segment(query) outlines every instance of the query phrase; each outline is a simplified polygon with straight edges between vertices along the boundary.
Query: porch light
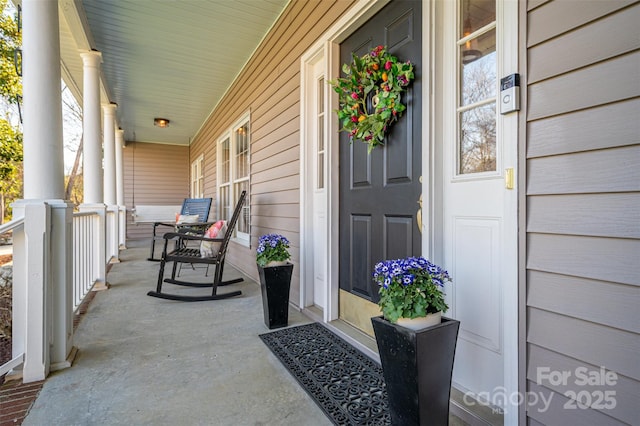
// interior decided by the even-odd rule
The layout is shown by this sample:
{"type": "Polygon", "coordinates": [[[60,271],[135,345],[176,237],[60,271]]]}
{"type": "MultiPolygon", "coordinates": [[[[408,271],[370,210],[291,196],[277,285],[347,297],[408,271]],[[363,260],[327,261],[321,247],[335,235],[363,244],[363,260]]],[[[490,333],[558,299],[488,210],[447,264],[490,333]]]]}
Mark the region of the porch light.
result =
{"type": "Polygon", "coordinates": [[[169,126],[170,121],[169,119],[161,118],[154,118],[154,125],[160,127],[160,128],[164,128],[169,126]]]}
{"type": "MultiPolygon", "coordinates": [[[[467,40],[464,45],[462,52],[462,63],[467,64],[472,62],[482,57],[482,52],[476,49],[477,39],[467,40]]],[[[468,0],[467,0],[466,5],[466,10],[467,16],[464,21],[463,30],[463,38],[470,36],[472,32],[471,16],[470,5],[468,0]]]]}

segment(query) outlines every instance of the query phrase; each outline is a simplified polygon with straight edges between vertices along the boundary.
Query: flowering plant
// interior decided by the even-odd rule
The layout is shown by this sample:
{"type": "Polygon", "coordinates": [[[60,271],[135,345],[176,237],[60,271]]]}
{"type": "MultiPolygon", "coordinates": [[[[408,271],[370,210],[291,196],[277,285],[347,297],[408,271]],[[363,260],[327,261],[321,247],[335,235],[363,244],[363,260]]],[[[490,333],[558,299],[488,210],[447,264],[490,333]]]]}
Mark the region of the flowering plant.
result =
{"type": "Polygon", "coordinates": [[[383,143],[384,137],[390,125],[399,119],[406,107],[401,101],[401,95],[414,77],[413,66],[410,62],[399,62],[397,58],[387,53],[386,47],[378,46],[370,52],[361,57],[353,56],[352,64],[343,64],[344,78],[338,78],[329,82],[339,96],[339,104],[338,117],[343,126],[341,130],[349,133],[352,142],[355,138],[361,140],[369,145],[368,151],[371,152],[374,147],[383,143]]]}
{"type": "Polygon", "coordinates": [[[423,317],[430,313],[445,312],[448,308],[442,290],[445,282],[452,281],[447,271],[422,257],[410,257],[405,259],[389,260],[380,262],[375,265],[373,277],[380,286],[380,299],[378,303],[382,310],[384,317],[393,323],[397,322],[398,318],[412,318],[423,317]]]}
{"type": "Polygon", "coordinates": [[[258,242],[258,246],[256,251],[257,255],[257,264],[261,267],[265,267],[266,264],[272,261],[285,261],[291,258],[288,251],[289,243],[288,239],[281,235],[277,234],[267,234],[260,237],[258,242]]]}

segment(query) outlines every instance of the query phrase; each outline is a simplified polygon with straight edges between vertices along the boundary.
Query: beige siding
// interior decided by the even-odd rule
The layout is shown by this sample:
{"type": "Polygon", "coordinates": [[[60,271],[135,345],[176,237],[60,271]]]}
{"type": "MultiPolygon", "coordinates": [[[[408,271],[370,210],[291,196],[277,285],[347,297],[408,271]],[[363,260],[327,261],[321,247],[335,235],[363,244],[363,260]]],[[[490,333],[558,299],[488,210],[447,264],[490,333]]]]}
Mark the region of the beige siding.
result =
{"type": "Polygon", "coordinates": [[[521,203],[526,230],[522,237],[525,305],[522,313],[525,321],[523,350],[525,363],[521,381],[526,391],[552,399],[548,410],[539,405],[526,407],[527,424],[538,425],[563,424],[600,425],[636,424],[640,418],[640,366],[638,355],[640,351],[640,196],[640,39],[638,35],[639,1],[614,0],[578,2],[567,0],[529,0],[521,12],[524,29],[522,73],[525,81],[521,150],[524,154],[525,199],[521,203]],[[598,372],[602,366],[618,375],[615,385],[594,386],[577,382],[576,369],[598,372]],[[538,376],[541,368],[572,374],[564,383],[553,383],[538,376]],[[614,391],[615,406],[597,406],[599,392],[614,391]],[[588,408],[576,406],[571,400],[579,392],[588,408]]]}
{"type": "Polygon", "coordinates": [[[190,168],[188,147],[173,145],[129,142],[123,151],[125,198],[125,204],[128,212],[127,217],[127,239],[151,238],[151,225],[136,224],[132,222],[131,210],[137,205],[181,205],[184,199],[189,197],[190,189],[190,168]]]}
{"type": "Polygon", "coordinates": [[[300,137],[300,57],[354,2],[341,0],[337,1],[292,1],[222,100],[216,107],[191,145],[191,154],[193,158],[204,152],[205,156],[205,195],[215,197],[216,189],[216,141],[245,111],[251,111],[251,247],[231,243],[227,261],[257,280],[258,276],[255,264],[255,249],[259,236],[268,233],[280,233],[291,241],[292,260],[295,266],[290,297],[293,303],[298,303],[300,284],[299,271],[300,149],[299,145],[300,137]]]}

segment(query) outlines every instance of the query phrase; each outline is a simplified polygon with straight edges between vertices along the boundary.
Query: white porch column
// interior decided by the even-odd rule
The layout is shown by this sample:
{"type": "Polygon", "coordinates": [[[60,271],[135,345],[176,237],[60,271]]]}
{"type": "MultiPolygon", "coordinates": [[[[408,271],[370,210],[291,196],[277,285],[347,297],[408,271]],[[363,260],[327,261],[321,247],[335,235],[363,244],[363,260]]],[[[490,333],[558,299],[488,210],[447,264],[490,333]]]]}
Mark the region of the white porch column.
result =
{"type": "MultiPolygon", "coordinates": [[[[84,67],[83,84],[83,169],[84,203],[89,204],[104,203],[103,194],[102,161],[101,121],[100,106],[100,73],[101,53],[96,51],[87,51],[80,54],[83,60],[84,67]]],[[[56,67],[59,68],[59,62],[56,67]]]]}
{"type": "Polygon", "coordinates": [[[14,306],[13,318],[19,322],[13,330],[19,330],[25,335],[20,337],[25,355],[22,373],[24,383],[45,379],[50,370],[68,365],[67,358],[71,352],[73,331],[72,316],[72,204],[64,202],[64,185],[60,55],[58,1],[23,0],[22,4],[24,20],[23,25],[24,164],[24,199],[14,203],[14,217],[25,217],[24,233],[18,237],[14,249],[15,264],[14,283],[16,287],[25,289],[18,301],[24,301],[27,305],[14,306]]]}
{"type": "Polygon", "coordinates": [[[94,267],[97,275],[94,289],[106,289],[106,208],[104,201],[102,162],[102,149],[100,99],[100,73],[101,53],[96,51],[84,51],[79,54],[83,60],[83,165],[84,202],[78,209],[83,212],[94,211],[101,215],[97,230],[98,242],[98,252],[94,267]]]}
{"type": "Polygon", "coordinates": [[[110,206],[115,205],[117,201],[116,196],[116,158],[115,135],[115,115],[117,106],[114,102],[108,105],[103,105],[104,141],[104,203],[110,206]]]}
{"type": "Polygon", "coordinates": [[[103,105],[103,130],[104,140],[103,144],[104,154],[104,200],[107,209],[106,232],[106,257],[108,262],[113,263],[118,262],[119,246],[118,242],[119,236],[118,226],[119,224],[119,210],[116,204],[117,200],[116,195],[116,155],[115,138],[116,122],[115,115],[117,106],[114,102],[107,105],[103,105]]]}
{"type": "Polygon", "coordinates": [[[115,145],[116,155],[116,196],[119,213],[118,211],[119,225],[119,239],[118,244],[120,249],[126,249],[126,208],[124,194],[124,167],[123,160],[124,138],[124,132],[121,128],[116,131],[116,141],[115,145]]]}
{"type": "Polygon", "coordinates": [[[23,3],[23,69],[24,122],[23,128],[24,144],[24,199],[64,199],[64,170],[61,95],[60,46],[59,41],[58,0],[46,1],[28,0],[23,3]]]}
{"type": "Polygon", "coordinates": [[[124,189],[124,167],[123,160],[124,138],[124,130],[118,129],[115,134],[115,151],[116,187],[116,194],[117,204],[120,206],[125,206],[124,189]]]}

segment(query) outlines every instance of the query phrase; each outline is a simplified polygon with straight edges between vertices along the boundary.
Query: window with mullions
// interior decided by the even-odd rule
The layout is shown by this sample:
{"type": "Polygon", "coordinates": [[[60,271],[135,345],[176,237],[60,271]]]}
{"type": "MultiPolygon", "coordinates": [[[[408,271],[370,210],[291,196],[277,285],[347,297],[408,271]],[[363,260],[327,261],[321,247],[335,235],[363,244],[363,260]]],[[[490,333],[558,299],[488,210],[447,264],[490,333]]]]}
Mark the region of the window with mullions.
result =
{"type": "Polygon", "coordinates": [[[191,165],[191,198],[204,198],[204,173],[203,171],[204,155],[200,155],[191,165]]]}
{"type": "Polygon", "coordinates": [[[460,84],[458,106],[458,175],[496,171],[497,146],[496,141],[496,102],[497,88],[496,65],[496,7],[495,0],[463,0],[460,4],[458,49],[459,53],[459,68],[460,84]]]}
{"type": "Polygon", "coordinates": [[[218,140],[218,197],[219,217],[224,220],[230,220],[237,201],[242,191],[247,190],[247,196],[235,229],[235,238],[248,246],[250,241],[250,205],[249,200],[250,164],[249,160],[250,146],[250,128],[249,113],[242,117],[229,131],[218,140]]]}

